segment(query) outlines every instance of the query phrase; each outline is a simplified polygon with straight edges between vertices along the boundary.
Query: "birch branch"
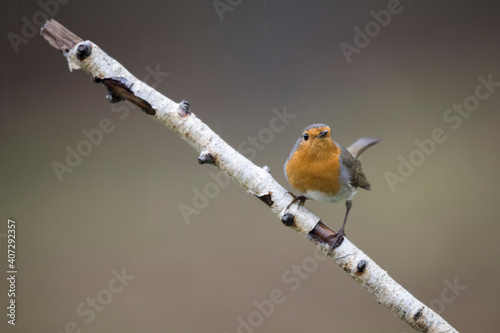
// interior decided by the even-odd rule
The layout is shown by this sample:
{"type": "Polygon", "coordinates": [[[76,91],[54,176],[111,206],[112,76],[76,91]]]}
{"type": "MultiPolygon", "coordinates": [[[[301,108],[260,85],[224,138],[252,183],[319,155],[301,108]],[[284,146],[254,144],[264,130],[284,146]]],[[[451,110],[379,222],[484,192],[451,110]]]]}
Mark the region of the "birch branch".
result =
{"type": "MultiPolygon", "coordinates": [[[[52,46],[61,51],[67,59],[70,70],[81,69],[90,75],[95,82],[104,84],[108,91],[107,99],[111,102],[127,100],[138,106],[148,115],[172,130],[188,143],[200,154],[198,160],[202,164],[213,164],[228,175],[238,184],[268,205],[273,213],[286,225],[310,240],[324,252],[331,250],[328,241],[336,233],[320,221],[318,217],[303,206],[293,205],[289,213],[285,213],[287,206],[293,198],[266,170],[254,164],[230,146],[190,111],[189,104],[185,101],[177,103],[164,96],[134,76],[118,62],[109,56],[95,44],[90,41],[85,41],[54,20],[48,20],[41,30],[42,35],[52,46]]],[[[345,238],[342,245],[331,252],[328,256],[366,290],[382,305],[417,331],[430,333],[458,332],[440,316],[413,296],[393,279],[368,256],[345,238]]]]}

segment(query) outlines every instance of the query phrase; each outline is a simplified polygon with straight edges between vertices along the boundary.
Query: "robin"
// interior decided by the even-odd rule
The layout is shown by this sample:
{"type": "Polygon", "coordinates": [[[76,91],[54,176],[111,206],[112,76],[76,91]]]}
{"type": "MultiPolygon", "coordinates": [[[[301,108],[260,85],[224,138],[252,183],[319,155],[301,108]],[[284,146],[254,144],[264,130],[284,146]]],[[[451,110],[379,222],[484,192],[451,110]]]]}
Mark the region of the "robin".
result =
{"type": "Polygon", "coordinates": [[[342,147],[331,138],[331,128],[324,124],[312,124],[304,129],[285,162],[284,169],[285,176],[292,187],[303,194],[294,198],[291,203],[287,206],[287,210],[294,203],[298,201],[299,205],[303,205],[306,199],[336,203],[342,201],[346,201],[346,212],[342,227],[332,238],[332,250],[342,244],[345,233],[345,226],[349,212],[352,206],[352,200],[359,187],[370,191],[370,185],[362,169],[361,164],[357,158],[366,149],[381,140],[374,138],[361,138],[348,148],[342,147]]]}

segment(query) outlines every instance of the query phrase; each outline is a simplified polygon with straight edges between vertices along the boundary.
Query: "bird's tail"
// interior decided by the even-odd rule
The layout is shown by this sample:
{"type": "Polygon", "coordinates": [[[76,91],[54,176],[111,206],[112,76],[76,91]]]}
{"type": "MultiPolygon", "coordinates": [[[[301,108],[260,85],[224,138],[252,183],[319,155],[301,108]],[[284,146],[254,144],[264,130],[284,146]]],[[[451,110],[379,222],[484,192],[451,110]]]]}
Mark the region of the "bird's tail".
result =
{"type": "Polygon", "coordinates": [[[347,148],[347,149],[351,154],[352,155],[357,158],[368,148],[382,140],[378,138],[376,138],[362,137],[348,147],[347,148]]]}

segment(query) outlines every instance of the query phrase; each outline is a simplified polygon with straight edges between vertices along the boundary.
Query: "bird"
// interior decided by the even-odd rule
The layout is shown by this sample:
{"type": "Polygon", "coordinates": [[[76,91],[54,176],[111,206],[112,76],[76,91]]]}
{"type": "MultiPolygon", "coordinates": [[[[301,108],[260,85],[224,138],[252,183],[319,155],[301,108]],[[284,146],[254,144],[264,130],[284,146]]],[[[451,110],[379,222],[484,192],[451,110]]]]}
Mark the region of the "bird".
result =
{"type": "Polygon", "coordinates": [[[359,187],[369,191],[371,187],[363,171],[358,156],[369,147],[381,140],[377,138],[363,137],[347,148],[339,145],[331,136],[331,129],[327,124],[318,123],[307,126],[301,133],[290,153],[284,165],[284,171],[286,179],[293,188],[301,193],[298,197],[289,192],[294,198],[286,208],[286,212],[296,201],[302,206],[306,199],[335,203],[345,201],[346,211],[342,226],[335,235],[329,236],[328,242],[331,246],[330,252],[342,244],[345,234],[345,225],[352,206],[352,200],[359,187]]]}

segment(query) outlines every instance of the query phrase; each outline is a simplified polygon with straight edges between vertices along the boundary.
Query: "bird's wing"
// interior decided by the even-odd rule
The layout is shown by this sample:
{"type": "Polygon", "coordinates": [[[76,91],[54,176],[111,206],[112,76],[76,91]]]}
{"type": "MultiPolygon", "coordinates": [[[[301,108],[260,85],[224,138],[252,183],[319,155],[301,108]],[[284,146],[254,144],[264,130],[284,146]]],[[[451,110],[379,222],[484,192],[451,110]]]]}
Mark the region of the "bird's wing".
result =
{"type": "Polygon", "coordinates": [[[340,158],[341,156],[343,166],[349,171],[350,181],[351,185],[355,187],[360,187],[367,190],[371,190],[370,185],[362,169],[361,164],[358,159],[351,154],[346,148],[342,148],[340,158]]]}

